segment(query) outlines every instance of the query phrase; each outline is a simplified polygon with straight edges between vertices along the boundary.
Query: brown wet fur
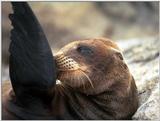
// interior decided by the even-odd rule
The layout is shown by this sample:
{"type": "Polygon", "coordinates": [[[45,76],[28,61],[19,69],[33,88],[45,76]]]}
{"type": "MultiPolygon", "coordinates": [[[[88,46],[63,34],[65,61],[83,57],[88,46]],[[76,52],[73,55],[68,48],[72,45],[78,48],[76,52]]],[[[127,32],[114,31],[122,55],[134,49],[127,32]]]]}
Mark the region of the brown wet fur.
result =
{"type": "Polygon", "coordinates": [[[127,66],[124,60],[120,49],[116,43],[108,39],[102,38],[95,39],[91,39],[81,40],[70,43],[60,50],[55,57],[58,58],[63,55],[63,57],[67,57],[67,59],[61,58],[63,59],[57,59],[57,67],[59,67],[58,78],[61,82],[61,84],[58,84],[49,91],[50,95],[53,97],[50,104],[45,104],[49,106],[48,111],[50,116],[54,116],[55,119],[131,119],[132,116],[136,111],[138,107],[137,90],[134,79],[127,66]],[[77,52],[77,48],[84,45],[87,46],[93,50],[94,52],[87,56],[85,56],[77,52]],[[77,66],[74,68],[75,64],[77,66]]]}

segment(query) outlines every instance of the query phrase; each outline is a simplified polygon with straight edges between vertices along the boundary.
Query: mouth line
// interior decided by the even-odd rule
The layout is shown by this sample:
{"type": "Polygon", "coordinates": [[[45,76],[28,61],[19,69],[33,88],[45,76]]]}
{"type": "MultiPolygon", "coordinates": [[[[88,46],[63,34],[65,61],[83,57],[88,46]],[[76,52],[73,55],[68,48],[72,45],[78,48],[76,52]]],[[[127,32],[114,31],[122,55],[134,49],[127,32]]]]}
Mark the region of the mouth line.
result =
{"type": "Polygon", "coordinates": [[[66,70],[68,69],[64,70],[66,69],[60,69],[58,70],[58,74],[57,78],[61,77],[61,75],[67,75],[65,74],[72,76],[72,74],[77,73],[75,72],[81,69],[71,70],[66,70]]]}
{"type": "Polygon", "coordinates": [[[80,69],[73,70],[69,70],[65,69],[67,70],[61,69],[57,71],[59,72],[57,73],[68,73],[78,71],[80,69]]]}

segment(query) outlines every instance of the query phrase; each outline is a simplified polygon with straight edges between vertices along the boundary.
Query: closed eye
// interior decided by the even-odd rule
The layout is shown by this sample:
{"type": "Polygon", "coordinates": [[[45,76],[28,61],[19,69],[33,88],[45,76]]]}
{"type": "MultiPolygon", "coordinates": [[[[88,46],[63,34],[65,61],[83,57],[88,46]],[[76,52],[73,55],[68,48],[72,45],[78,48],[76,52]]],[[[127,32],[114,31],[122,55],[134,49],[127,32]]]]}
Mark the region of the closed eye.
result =
{"type": "Polygon", "coordinates": [[[77,51],[83,55],[87,55],[88,56],[93,54],[93,50],[87,46],[79,46],[77,49],[77,51]]]}

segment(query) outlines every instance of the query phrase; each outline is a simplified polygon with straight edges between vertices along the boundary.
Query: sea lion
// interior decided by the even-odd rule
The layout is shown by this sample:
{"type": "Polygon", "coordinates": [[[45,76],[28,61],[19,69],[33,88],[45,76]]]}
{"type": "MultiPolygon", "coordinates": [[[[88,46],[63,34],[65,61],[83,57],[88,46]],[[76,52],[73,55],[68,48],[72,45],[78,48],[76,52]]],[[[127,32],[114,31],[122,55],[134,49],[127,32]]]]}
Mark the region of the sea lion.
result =
{"type": "MultiPolygon", "coordinates": [[[[137,109],[138,106],[137,91],[134,79],[127,66],[124,60],[120,49],[116,43],[108,39],[102,38],[81,40],[72,42],[65,46],[54,56],[52,54],[43,32],[34,15],[28,5],[22,2],[23,3],[13,3],[14,13],[10,18],[14,27],[11,34],[10,57],[10,74],[12,87],[8,86],[7,88],[12,90],[3,95],[2,110],[2,119],[130,119],[137,109]],[[55,84],[57,78],[62,83],[55,84]]],[[[4,88],[3,92],[8,89],[4,88]]]]}
{"type": "MultiPolygon", "coordinates": [[[[120,49],[116,43],[108,39],[102,38],[95,39],[89,39],[77,41],[70,43],[62,48],[55,56],[58,72],[58,78],[62,83],[58,85],[58,89],[53,91],[57,97],[53,97],[59,101],[64,100],[58,105],[57,109],[60,109],[63,104],[64,112],[60,110],[60,114],[65,114],[65,110],[66,106],[71,109],[73,108],[75,114],[81,117],[77,119],[130,119],[137,109],[138,105],[137,90],[134,79],[127,66],[123,58],[122,53],[120,49]],[[61,99],[61,95],[66,98],[65,100],[61,99]]],[[[57,104],[54,100],[52,103],[56,107],[57,104]]]]}

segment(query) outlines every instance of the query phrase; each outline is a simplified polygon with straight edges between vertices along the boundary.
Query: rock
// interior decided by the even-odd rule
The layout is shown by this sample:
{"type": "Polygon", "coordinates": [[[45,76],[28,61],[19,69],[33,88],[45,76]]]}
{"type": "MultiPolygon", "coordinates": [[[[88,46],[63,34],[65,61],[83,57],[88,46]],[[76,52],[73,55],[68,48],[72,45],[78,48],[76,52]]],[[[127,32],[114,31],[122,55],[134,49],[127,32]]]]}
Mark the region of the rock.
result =
{"type": "Polygon", "coordinates": [[[9,66],[3,65],[2,66],[3,70],[2,71],[2,82],[9,80],[10,80],[9,73],[9,66]]]}
{"type": "Polygon", "coordinates": [[[154,82],[150,85],[151,84],[146,84],[147,88],[148,86],[153,87],[150,89],[148,88],[148,94],[144,94],[147,93],[147,90],[142,93],[138,93],[140,94],[140,101],[141,105],[138,109],[134,116],[133,115],[133,119],[149,120],[152,120],[159,119],[159,108],[160,110],[159,105],[159,87],[158,78],[154,80],[151,80],[154,82]]]}

